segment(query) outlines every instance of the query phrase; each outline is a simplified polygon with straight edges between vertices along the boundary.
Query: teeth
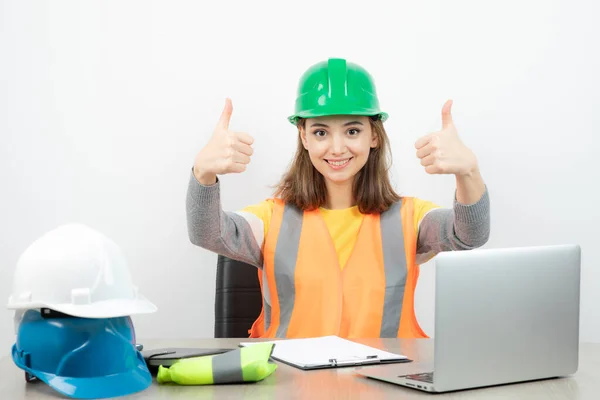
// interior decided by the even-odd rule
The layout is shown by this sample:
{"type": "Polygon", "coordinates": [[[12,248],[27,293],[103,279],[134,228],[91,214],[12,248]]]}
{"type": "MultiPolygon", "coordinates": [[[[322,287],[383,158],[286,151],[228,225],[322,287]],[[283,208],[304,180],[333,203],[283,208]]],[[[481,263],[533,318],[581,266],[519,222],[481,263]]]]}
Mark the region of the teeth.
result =
{"type": "Polygon", "coordinates": [[[348,158],[348,160],[340,161],[327,161],[332,165],[337,166],[341,166],[347,164],[349,160],[348,158]]]}

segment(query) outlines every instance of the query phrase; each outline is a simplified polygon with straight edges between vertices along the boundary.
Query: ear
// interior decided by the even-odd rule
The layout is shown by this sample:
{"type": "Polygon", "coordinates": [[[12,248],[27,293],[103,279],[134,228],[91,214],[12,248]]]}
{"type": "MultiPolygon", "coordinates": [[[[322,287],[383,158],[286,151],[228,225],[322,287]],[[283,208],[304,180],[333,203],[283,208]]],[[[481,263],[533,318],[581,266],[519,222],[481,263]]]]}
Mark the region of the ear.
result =
{"type": "Polygon", "coordinates": [[[371,135],[372,138],[370,147],[373,148],[377,148],[379,144],[379,142],[377,134],[373,131],[372,130],[371,135]]]}
{"type": "Polygon", "coordinates": [[[307,141],[306,132],[303,127],[299,127],[299,132],[303,145],[306,150],[308,150],[308,145],[307,141]]]}

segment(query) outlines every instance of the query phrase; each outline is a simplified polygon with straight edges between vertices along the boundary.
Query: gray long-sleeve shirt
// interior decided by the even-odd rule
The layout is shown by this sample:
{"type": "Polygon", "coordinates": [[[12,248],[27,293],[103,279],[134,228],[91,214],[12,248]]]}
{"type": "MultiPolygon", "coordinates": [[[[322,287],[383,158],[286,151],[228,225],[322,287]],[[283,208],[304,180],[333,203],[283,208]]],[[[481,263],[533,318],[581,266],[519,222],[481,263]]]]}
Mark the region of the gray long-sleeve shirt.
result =
{"type": "MultiPolygon", "coordinates": [[[[188,234],[192,243],[213,252],[262,268],[263,262],[261,247],[262,239],[262,228],[257,228],[255,223],[258,218],[247,213],[227,212],[223,211],[220,200],[220,182],[207,186],[200,184],[191,172],[188,186],[186,203],[188,234]]],[[[463,205],[455,199],[453,207],[435,209],[427,213],[423,218],[418,229],[417,248],[417,263],[422,263],[441,251],[460,250],[468,250],[483,246],[488,241],[490,230],[490,203],[487,188],[480,200],[473,205],[463,205]]]]}

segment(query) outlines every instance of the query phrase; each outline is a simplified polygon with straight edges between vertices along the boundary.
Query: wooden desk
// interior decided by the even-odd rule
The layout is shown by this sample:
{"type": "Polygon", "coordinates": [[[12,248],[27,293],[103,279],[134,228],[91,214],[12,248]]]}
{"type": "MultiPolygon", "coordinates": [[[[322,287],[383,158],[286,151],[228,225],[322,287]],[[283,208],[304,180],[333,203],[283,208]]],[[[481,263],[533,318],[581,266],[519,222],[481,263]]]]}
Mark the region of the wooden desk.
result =
{"type": "MultiPolygon", "coordinates": [[[[581,344],[579,371],[572,377],[555,379],[496,387],[433,395],[359,376],[354,373],[352,368],[347,368],[311,371],[302,371],[280,363],[275,373],[263,381],[255,384],[243,384],[216,386],[185,386],[159,385],[155,382],[145,391],[130,396],[127,398],[170,399],[351,399],[357,398],[372,399],[402,399],[430,397],[435,398],[464,399],[600,399],[600,344],[586,344],[581,344]]],[[[0,393],[2,399],[52,399],[61,398],[57,393],[42,383],[27,384],[24,379],[24,373],[14,365],[10,356],[3,356],[0,361],[0,393]]],[[[401,352],[417,362],[430,362],[433,353],[432,340],[369,339],[356,341],[393,352],[401,352]]],[[[165,347],[236,347],[241,340],[235,339],[206,339],[202,340],[148,340],[141,342],[145,349],[165,347]]],[[[404,368],[410,369],[410,364],[402,364],[404,368]]]]}

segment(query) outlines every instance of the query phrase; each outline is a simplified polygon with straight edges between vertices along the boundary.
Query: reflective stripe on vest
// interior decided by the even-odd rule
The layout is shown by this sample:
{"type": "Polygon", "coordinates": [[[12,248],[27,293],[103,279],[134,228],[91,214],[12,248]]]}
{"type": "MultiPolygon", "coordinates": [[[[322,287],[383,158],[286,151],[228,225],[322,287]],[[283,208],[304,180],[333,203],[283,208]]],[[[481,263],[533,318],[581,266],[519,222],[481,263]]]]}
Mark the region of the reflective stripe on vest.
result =
{"type": "Polygon", "coordinates": [[[406,282],[407,270],[404,239],[403,231],[401,221],[399,221],[401,203],[395,203],[392,207],[381,215],[380,219],[381,233],[386,283],[383,317],[380,333],[380,337],[396,337],[399,329],[406,282]],[[394,286],[387,285],[387,282],[393,282],[394,286]]]}
{"type": "Polygon", "coordinates": [[[294,277],[299,244],[302,227],[303,215],[301,211],[295,207],[287,205],[284,209],[274,259],[274,265],[276,280],[276,285],[277,293],[286,294],[279,297],[279,303],[280,317],[279,326],[276,333],[276,337],[283,338],[287,337],[287,332],[295,302],[295,281],[289,277],[294,277]]]}
{"type": "Polygon", "coordinates": [[[419,271],[415,263],[416,237],[414,230],[412,199],[404,198],[401,203],[397,203],[380,215],[364,215],[354,249],[344,268],[340,268],[337,255],[326,225],[318,210],[303,212],[292,206],[276,201],[269,231],[265,243],[264,254],[265,266],[259,273],[262,288],[269,292],[269,304],[263,298],[263,311],[251,330],[251,337],[305,337],[331,335],[346,337],[427,337],[419,326],[414,313],[414,293],[419,271]]]}

